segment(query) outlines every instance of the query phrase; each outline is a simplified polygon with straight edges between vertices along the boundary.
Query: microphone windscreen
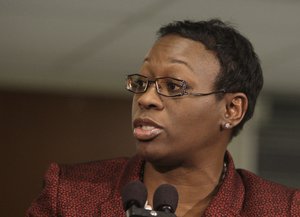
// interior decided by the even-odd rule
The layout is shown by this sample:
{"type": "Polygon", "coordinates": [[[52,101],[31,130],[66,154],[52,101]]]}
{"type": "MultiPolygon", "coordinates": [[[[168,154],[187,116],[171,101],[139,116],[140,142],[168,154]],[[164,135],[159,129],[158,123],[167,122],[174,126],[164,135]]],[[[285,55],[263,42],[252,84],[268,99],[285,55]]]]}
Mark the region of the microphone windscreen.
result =
{"type": "Polygon", "coordinates": [[[166,211],[165,208],[168,207],[169,211],[173,213],[174,214],[178,204],[178,194],[177,189],[173,186],[169,184],[161,184],[156,190],[153,197],[153,206],[154,210],[161,211],[166,211]]]}
{"type": "Polygon", "coordinates": [[[147,190],[144,184],[141,182],[137,180],[138,181],[133,181],[127,184],[122,190],[121,194],[123,203],[123,207],[125,211],[129,209],[132,205],[134,205],[140,208],[144,207],[145,204],[147,199],[147,190]]]}

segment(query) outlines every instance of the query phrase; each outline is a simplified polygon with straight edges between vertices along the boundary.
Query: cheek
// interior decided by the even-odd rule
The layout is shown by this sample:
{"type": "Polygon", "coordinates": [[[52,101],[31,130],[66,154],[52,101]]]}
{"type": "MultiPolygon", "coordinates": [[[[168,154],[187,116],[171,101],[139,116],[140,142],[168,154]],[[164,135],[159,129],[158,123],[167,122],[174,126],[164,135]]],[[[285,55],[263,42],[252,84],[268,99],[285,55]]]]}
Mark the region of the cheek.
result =
{"type": "Polygon", "coordinates": [[[215,103],[208,101],[201,100],[201,103],[193,102],[186,103],[187,106],[181,106],[177,105],[177,109],[170,110],[170,117],[171,125],[175,127],[176,134],[178,131],[185,132],[184,135],[197,134],[200,132],[216,129],[218,129],[218,125],[219,119],[218,111],[215,103]]]}
{"type": "Polygon", "coordinates": [[[135,95],[132,100],[131,111],[131,112],[132,118],[137,110],[138,105],[137,102],[135,95]]]}

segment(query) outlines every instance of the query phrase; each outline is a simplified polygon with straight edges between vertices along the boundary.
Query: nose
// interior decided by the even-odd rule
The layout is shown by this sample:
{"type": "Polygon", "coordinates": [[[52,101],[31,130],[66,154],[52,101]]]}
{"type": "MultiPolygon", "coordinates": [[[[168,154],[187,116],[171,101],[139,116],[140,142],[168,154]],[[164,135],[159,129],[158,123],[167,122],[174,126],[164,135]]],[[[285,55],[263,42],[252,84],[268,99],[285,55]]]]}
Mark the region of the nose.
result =
{"type": "Polygon", "coordinates": [[[148,89],[144,93],[138,94],[135,95],[136,102],[137,102],[139,107],[142,109],[151,109],[162,110],[164,106],[163,107],[163,102],[161,96],[157,93],[155,84],[154,82],[152,83],[153,82],[149,83],[148,89]]]}

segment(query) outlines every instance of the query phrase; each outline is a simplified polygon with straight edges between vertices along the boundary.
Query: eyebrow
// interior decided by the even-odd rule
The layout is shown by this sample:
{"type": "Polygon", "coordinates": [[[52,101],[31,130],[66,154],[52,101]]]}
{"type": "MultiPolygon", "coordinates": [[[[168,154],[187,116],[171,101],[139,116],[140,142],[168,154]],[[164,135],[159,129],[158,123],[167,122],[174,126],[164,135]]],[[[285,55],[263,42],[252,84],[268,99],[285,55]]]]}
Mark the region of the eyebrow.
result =
{"type": "MultiPolygon", "coordinates": [[[[190,69],[190,70],[194,72],[194,69],[185,61],[174,58],[169,58],[169,61],[172,63],[176,63],[184,65],[190,69]]],[[[147,56],[144,60],[144,62],[150,62],[151,59],[148,57],[147,56]]]]}

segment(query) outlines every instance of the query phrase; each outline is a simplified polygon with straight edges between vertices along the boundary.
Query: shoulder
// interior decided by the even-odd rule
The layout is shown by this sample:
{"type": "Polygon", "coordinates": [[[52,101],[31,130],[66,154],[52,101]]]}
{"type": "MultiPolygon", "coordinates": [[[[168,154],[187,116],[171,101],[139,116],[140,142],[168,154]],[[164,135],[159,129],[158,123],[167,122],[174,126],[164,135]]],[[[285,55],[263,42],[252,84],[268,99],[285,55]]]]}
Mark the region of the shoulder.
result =
{"type": "Polygon", "coordinates": [[[291,211],[293,214],[300,212],[300,191],[296,189],[290,188],[280,184],[269,181],[258,176],[251,172],[241,169],[237,170],[241,178],[245,189],[245,202],[247,205],[246,209],[253,210],[264,209],[269,216],[271,214],[278,215],[278,213],[287,213],[291,211]]]}
{"type": "Polygon", "coordinates": [[[59,199],[63,201],[69,199],[80,200],[82,196],[99,201],[104,201],[119,188],[116,186],[118,186],[122,178],[127,176],[132,172],[128,170],[128,165],[129,159],[125,158],[119,158],[115,159],[97,161],[93,162],[83,163],[72,165],[59,165],[59,175],[58,191],[60,196],[59,199]]]}
{"type": "Polygon", "coordinates": [[[118,193],[121,180],[135,177],[137,173],[133,169],[138,170],[139,159],[134,157],[132,158],[121,158],[69,165],[60,165],[56,163],[52,163],[46,173],[44,179],[44,188],[39,196],[31,205],[27,212],[26,216],[56,216],[60,214],[64,216],[73,216],[75,212],[81,216],[93,216],[96,211],[100,209],[102,203],[104,203],[109,200],[113,201],[118,193]]]}
{"type": "Polygon", "coordinates": [[[45,184],[54,183],[58,184],[62,184],[65,182],[75,183],[78,182],[82,183],[86,182],[93,183],[91,182],[100,183],[104,181],[108,180],[112,181],[110,177],[117,177],[122,173],[126,166],[129,160],[128,158],[115,158],[117,159],[104,160],[75,164],[62,164],[52,163],[48,169],[46,173],[44,178],[45,184]]]}
{"type": "Polygon", "coordinates": [[[107,180],[111,181],[111,177],[118,177],[122,172],[125,168],[129,160],[128,158],[117,158],[115,159],[105,160],[90,162],[71,165],[54,165],[59,168],[59,173],[60,179],[63,179],[75,182],[99,182],[107,180]]]}
{"type": "Polygon", "coordinates": [[[288,195],[293,193],[297,189],[290,188],[280,184],[270,181],[258,176],[255,174],[249,171],[242,169],[236,169],[239,174],[244,184],[245,189],[248,193],[252,194],[256,193],[255,194],[263,195],[266,197],[274,195],[272,194],[276,194],[279,196],[283,197],[287,197],[288,195]]]}

